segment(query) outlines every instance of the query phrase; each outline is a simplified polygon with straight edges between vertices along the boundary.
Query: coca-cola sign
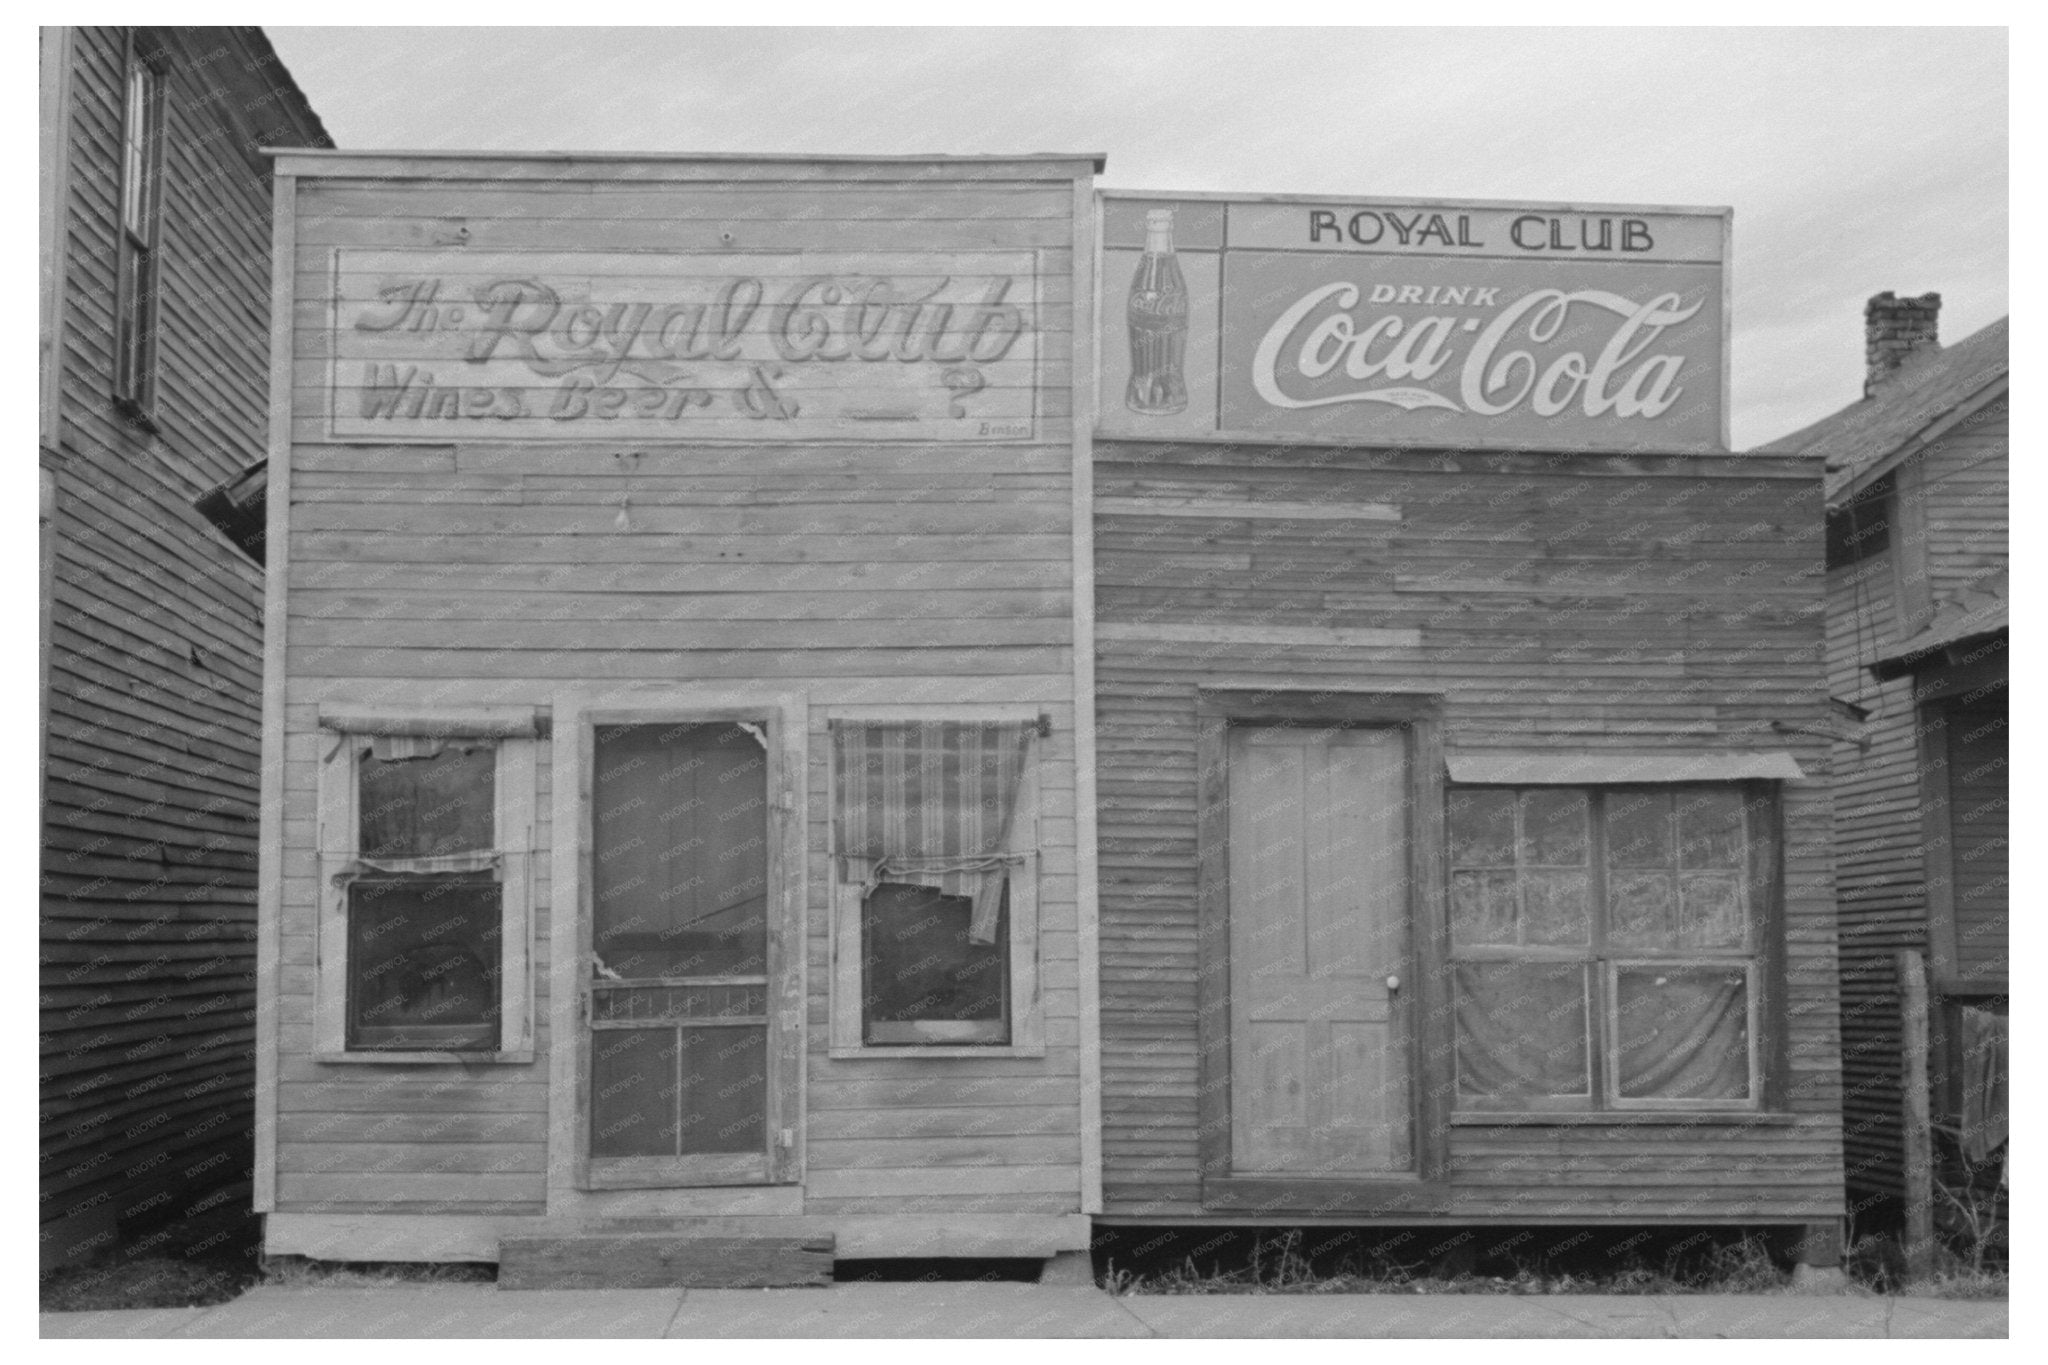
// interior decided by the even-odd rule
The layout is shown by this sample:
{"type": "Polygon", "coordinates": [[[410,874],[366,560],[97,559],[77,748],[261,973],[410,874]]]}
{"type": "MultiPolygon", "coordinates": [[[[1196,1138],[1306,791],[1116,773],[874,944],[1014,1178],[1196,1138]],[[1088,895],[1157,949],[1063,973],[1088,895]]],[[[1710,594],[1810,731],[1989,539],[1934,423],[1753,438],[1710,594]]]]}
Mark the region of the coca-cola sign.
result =
{"type": "Polygon", "coordinates": [[[1726,379],[1723,274],[1727,219],[1720,210],[1541,209],[1527,206],[1276,203],[1105,196],[1103,373],[1098,431],[1105,437],[1237,437],[1338,443],[1663,450],[1723,450],[1726,379]]]}

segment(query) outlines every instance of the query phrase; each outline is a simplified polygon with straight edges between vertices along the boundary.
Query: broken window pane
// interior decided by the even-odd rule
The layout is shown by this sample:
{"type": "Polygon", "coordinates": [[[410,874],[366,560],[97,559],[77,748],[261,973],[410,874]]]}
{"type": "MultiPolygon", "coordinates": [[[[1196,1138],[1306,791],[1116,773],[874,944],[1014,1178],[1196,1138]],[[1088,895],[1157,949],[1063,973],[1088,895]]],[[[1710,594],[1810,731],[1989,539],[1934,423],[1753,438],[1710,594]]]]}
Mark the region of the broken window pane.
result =
{"type": "Polygon", "coordinates": [[[970,942],[971,899],[924,886],[884,882],[866,897],[861,909],[864,1037],[870,1043],[960,1042],[1001,1044],[1009,1041],[1008,889],[1006,885],[993,944],[970,942]]]}
{"type": "Polygon", "coordinates": [[[364,857],[380,861],[441,856],[493,848],[495,836],[495,748],[489,745],[449,744],[430,757],[380,759],[367,746],[359,756],[358,781],[359,853],[364,857]]]}

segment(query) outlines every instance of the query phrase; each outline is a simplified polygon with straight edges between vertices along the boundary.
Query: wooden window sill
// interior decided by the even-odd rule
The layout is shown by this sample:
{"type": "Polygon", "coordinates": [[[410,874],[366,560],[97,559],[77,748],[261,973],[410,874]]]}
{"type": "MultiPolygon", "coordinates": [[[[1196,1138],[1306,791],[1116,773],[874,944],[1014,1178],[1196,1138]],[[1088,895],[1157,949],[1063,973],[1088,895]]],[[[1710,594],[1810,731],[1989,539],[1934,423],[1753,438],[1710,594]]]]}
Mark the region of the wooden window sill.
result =
{"type": "Polygon", "coordinates": [[[1610,1126],[1673,1125],[1789,1126],[1802,1122],[1802,1115],[1724,1110],[1622,1110],[1617,1111],[1490,1112],[1476,1111],[1453,1113],[1449,1120],[1452,1126],[1610,1126]]]}
{"type": "Polygon", "coordinates": [[[407,1065],[452,1063],[483,1064],[531,1064],[537,1059],[533,1050],[491,1052],[415,1051],[379,1050],[316,1054],[314,1061],[323,1064],[358,1064],[407,1065]]]}

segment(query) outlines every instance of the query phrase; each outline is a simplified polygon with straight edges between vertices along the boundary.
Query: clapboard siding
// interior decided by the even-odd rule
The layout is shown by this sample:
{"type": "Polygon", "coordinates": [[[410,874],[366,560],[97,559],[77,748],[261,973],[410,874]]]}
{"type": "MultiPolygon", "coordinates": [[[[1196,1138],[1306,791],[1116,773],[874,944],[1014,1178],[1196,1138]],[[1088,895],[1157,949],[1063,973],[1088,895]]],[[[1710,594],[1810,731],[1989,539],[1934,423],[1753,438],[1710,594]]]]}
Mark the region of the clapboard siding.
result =
{"type": "Polygon", "coordinates": [[[192,508],[192,499],[265,455],[271,182],[254,144],[326,144],[324,131],[256,29],[159,29],[164,98],[155,432],[119,414],[112,400],[120,155],[127,29],[82,27],[68,32],[69,96],[61,115],[67,170],[59,189],[62,322],[55,375],[57,445],[42,452],[56,483],[49,635],[41,906],[41,1184],[45,1256],[64,1259],[159,1222],[247,1204],[251,1125],[261,574],[192,508]]]}
{"type": "Polygon", "coordinates": [[[1453,1125],[1448,1148],[1449,1217],[1637,1220],[1826,1219],[1842,1209],[1839,1055],[1825,743],[1775,726],[1810,727],[1822,709],[1818,470],[1795,462],[1096,443],[1098,765],[1105,1214],[1128,1219],[1202,1214],[1198,1158],[1196,689],[1201,686],[1441,693],[1447,745],[1791,750],[1808,777],[1785,786],[1783,1122],[1453,1125]],[[1412,629],[1416,645],[1305,646],[1227,642],[1230,625],[1412,629]],[[1136,514],[1120,510],[1149,497],[1239,505],[1315,500],[1318,518],[1136,514]],[[1118,628],[1180,624],[1213,627],[1221,643],[1148,642],[1118,628]],[[1328,520],[1346,504],[1395,507],[1398,519],[1328,520]]]}
{"type": "MultiPolygon", "coordinates": [[[[726,176],[690,173],[697,163],[569,162],[560,177],[532,178],[522,162],[452,163],[394,158],[373,173],[304,159],[294,209],[290,534],[287,570],[285,778],[276,1200],[280,1213],[372,1206],[382,1196],[452,1213],[539,1212],[550,1202],[550,1057],[581,1042],[556,1030],[547,952],[555,916],[574,913],[573,889],[550,886],[547,858],[536,860],[536,1061],[474,1069],[320,1063],[311,1056],[317,712],[324,703],[553,704],[559,694],[627,681],[809,695],[802,801],[807,867],[803,1213],[829,1216],[958,1211],[1074,1214],[1081,1208],[1081,1045],[1075,789],[1073,443],[1077,162],[1013,168],[908,166],[895,176],[855,162],[821,181],[794,164],[785,178],[736,161],[726,176]],[[909,273],[929,251],[1032,251],[1037,270],[1032,438],[998,443],[781,439],[614,442],[599,428],[563,440],[461,439],[442,444],[335,440],[328,419],[332,252],[355,249],[517,250],[565,267],[585,252],[894,252],[909,273]],[[1040,975],[1045,1055],[834,1059],[830,1054],[829,707],[901,703],[1027,706],[1051,719],[1052,738],[1038,742],[1040,975]]],[[[778,1193],[706,1190],[683,1194],[789,1215],[778,1193]]],[[[613,1191],[605,1209],[667,1208],[668,1193],[613,1191]]],[[[541,798],[543,851],[577,834],[551,827],[551,785],[541,798]]],[[[542,743],[539,770],[548,785],[556,746],[542,743]]]]}
{"type": "MultiPolygon", "coordinates": [[[[1923,573],[1931,605],[1968,588],[2008,564],[2008,403],[2002,398],[1981,408],[1912,457],[1898,478],[1889,548],[1827,575],[1829,692],[1869,712],[1857,740],[1834,745],[1836,882],[1841,939],[1844,1136],[1848,1187],[1863,1194],[1896,1195],[1902,1176],[1900,1001],[1894,954],[1904,948],[1934,955],[1939,945],[1929,931],[1933,903],[1927,847],[1957,804],[1951,791],[1941,807],[1924,805],[1923,762],[1946,751],[1950,726],[1916,703],[1915,677],[1878,681],[1868,670],[1924,622],[1902,606],[1902,589],[1923,573]],[[1917,545],[1904,541],[1917,522],[1922,527],[1917,545]],[[1923,723],[1935,726],[1923,742],[1923,723]]],[[[2002,920],[2006,861],[2002,844],[1993,851],[1952,858],[1933,875],[1959,874],[1949,886],[1958,924],[1959,970],[2002,978],[2007,968],[2002,920]],[[1997,923],[1966,940],[1961,919],[1997,923]]],[[[2001,792],[1976,791],[1969,808],[1998,822],[1982,829],[1987,840],[2003,838],[2002,767],[1996,770],[2001,792]]],[[[1942,1092],[1937,1042],[1936,1104],[1942,1092]]]]}

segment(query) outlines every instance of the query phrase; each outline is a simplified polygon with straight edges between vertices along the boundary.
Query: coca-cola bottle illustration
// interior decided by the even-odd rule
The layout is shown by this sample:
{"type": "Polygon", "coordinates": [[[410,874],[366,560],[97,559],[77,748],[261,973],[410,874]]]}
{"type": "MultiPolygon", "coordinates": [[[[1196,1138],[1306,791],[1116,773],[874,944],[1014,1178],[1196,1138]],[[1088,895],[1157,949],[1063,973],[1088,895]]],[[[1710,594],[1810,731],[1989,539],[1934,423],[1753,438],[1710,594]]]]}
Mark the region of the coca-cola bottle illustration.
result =
{"type": "Polygon", "coordinates": [[[1184,411],[1188,402],[1184,370],[1189,304],[1187,288],[1173,248],[1173,208],[1147,210],[1145,247],[1131,285],[1128,314],[1131,355],[1131,375],[1125,401],[1131,411],[1145,415],[1171,415],[1184,411]]]}

